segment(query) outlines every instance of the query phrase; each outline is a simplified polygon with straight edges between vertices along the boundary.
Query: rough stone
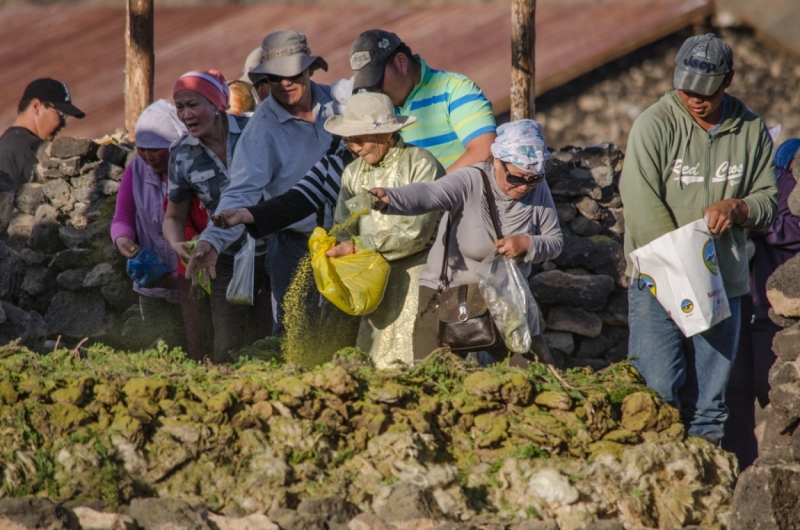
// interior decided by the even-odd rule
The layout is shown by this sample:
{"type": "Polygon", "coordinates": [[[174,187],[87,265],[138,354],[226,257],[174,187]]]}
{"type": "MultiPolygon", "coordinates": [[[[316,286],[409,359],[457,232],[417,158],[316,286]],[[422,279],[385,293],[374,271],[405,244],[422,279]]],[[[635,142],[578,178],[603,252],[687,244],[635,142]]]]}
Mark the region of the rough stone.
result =
{"type": "Polygon", "coordinates": [[[130,280],[121,280],[103,286],[101,290],[102,295],[111,306],[120,310],[125,310],[132,305],[138,302],[137,294],[133,291],[130,280]]]}
{"type": "Polygon", "coordinates": [[[15,306],[8,302],[1,303],[5,319],[0,325],[0,344],[6,344],[11,341],[20,338],[22,344],[35,351],[40,351],[46,337],[46,326],[41,316],[34,311],[29,313],[15,306]]]}
{"type": "Polygon", "coordinates": [[[75,193],[77,194],[79,190],[92,190],[96,187],[97,183],[100,179],[92,172],[91,173],[85,174],[78,177],[74,177],[70,179],[70,183],[73,188],[75,188],[75,193]]]}
{"type": "Polygon", "coordinates": [[[104,330],[105,305],[103,297],[99,293],[83,292],[61,291],[55,297],[49,307],[45,317],[47,325],[48,334],[53,335],[59,334],[76,338],[90,337],[100,335],[104,330]]]}
{"type": "Polygon", "coordinates": [[[68,183],[62,179],[53,179],[46,182],[43,187],[44,194],[48,199],[51,205],[64,211],[68,210],[73,206],[75,199],[72,189],[68,183]]]}
{"type": "Polygon", "coordinates": [[[33,296],[39,296],[56,289],[56,275],[53,269],[45,267],[34,267],[27,270],[21,286],[22,290],[33,296]]]}
{"type": "Polygon", "coordinates": [[[54,224],[34,224],[31,230],[30,235],[27,241],[27,245],[32,248],[47,253],[56,253],[63,249],[64,245],[59,236],[59,226],[54,224]]]}
{"type": "Polygon", "coordinates": [[[103,161],[83,175],[90,178],[95,182],[107,179],[116,181],[120,181],[124,173],[124,169],[116,165],[103,161]]]}
{"type": "Polygon", "coordinates": [[[244,517],[226,517],[210,513],[208,515],[208,521],[215,525],[212,530],[281,530],[279,526],[273,522],[266,515],[257,513],[244,517]]]}
{"type": "Polygon", "coordinates": [[[773,340],[773,350],[778,359],[785,361],[794,361],[800,354],[800,323],[777,333],[773,340]]]}
{"type": "Polygon", "coordinates": [[[571,168],[564,176],[564,172],[551,172],[547,169],[547,182],[553,196],[568,198],[586,196],[598,200],[602,198],[602,191],[597,185],[589,170],[578,168],[571,168]]]}
{"type": "Polygon", "coordinates": [[[65,176],[69,177],[78,175],[80,173],[81,165],[81,157],[73,157],[64,160],[59,164],[58,168],[61,173],[65,176]]]}
{"type": "Polygon", "coordinates": [[[730,530],[797,530],[800,517],[800,465],[773,466],[755,465],[745,470],[739,478],[733,499],[730,530]]]}
{"type": "Polygon", "coordinates": [[[776,313],[774,309],[771,306],[768,310],[768,317],[772,322],[780,327],[785,329],[790,327],[796,324],[800,321],[796,318],[790,318],[784,317],[776,313]]]}
{"type": "Polygon", "coordinates": [[[16,281],[17,273],[16,259],[11,250],[5,242],[0,241],[0,299],[6,299],[11,295],[16,281]]]}
{"type": "Polygon", "coordinates": [[[199,513],[187,503],[181,500],[169,498],[136,498],[131,501],[129,514],[143,530],[213,530],[205,519],[203,512],[199,513]]]}
{"type": "Polygon", "coordinates": [[[36,210],[45,200],[45,195],[42,184],[34,183],[24,183],[17,192],[15,200],[15,205],[17,209],[24,213],[30,214],[34,214],[36,210]]]}
{"type": "Polygon", "coordinates": [[[602,216],[602,211],[597,202],[587,197],[582,197],[572,202],[574,205],[581,214],[588,219],[595,221],[601,220],[602,216]]]}
{"type": "Polygon", "coordinates": [[[120,183],[113,180],[106,179],[99,181],[97,185],[99,193],[106,196],[116,195],[120,187],[120,183]]]}
{"type": "Polygon", "coordinates": [[[769,380],[771,387],[777,387],[781,385],[787,384],[791,385],[797,383],[800,378],[800,373],[798,373],[798,365],[794,362],[786,362],[784,363],[776,362],[770,370],[769,380]]]}
{"type": "Polygon", "coordinates": [[[72,269],[64,271],[57,275],[56,280],[59,286],[64,289],[74,291],[82,289],[85,280],[91,269],[85,268],[78,269],[72,269]]]}
{"type": "Polygon", "coordinates": [[[348,530],[394,530],[396,527],[386,524],[381,518],[374,514],[362,513],[351,520],[348,524],[348,530]]]}
{"type": "Polygon", "coordinates": [[[535,299],[540,303],[548,305],[554,304],[567,305],[588,310],[601,310],[606,306],[608,298],[614,289],[614,280],[608,275],[578,275],[556,270],[552,270],[537,274],[530,279],[530,286],[535,299]]]}
{"type": "Polygon", "coordinates": [[[617,521],[599,520],[593,522],[586,526],[585,530],[626,530],[623,524],[617,521]]]}
{"type": "Polygon", "coordinates": [[[585,359],[595,359],[601,357],[616,344],[613,341],[601,334],[596,337],[590,338],[585,338],[582,340],[575,357],[585,359]]]}
{"type": "Polygon", "coordinates": [[[772,387],[770,393],[770,404],[774,413],[771,418],[778,428],[782,431],[789,429],[793,430],[797,427],[797,423],[800,418],[800,386],[793,384],[785,384],[772,387]]]}
{"type": "Polygon", "coordinates": [[[562,352],[567,355],[571,355],[574,351],[574,340],[572,334],[568,332],[552,331],[543,332],[543,336],[548,346],[551,350],[557,350],[562,352]]]}
{"type": "Polygon", "coordinates": [[[82,530],[77,516],[71,511],[48,499],[27,496],[16,498],[7,498],[0,500],[0,528],[6,528],[16,526],[21,529],[28,530],[40,529],[45,530],[82,530]]]}
{"type": "Polygon", "coordinates": [[[585,238],[564,234],[564,251],[554,260],[560,268],[584,268],[596,273],[609,275],[617,280],[624,286],[625,259],[623,249],[621,244],[608,237],[601,235],[585,238]]]}
{"type": "Polygon", "coordinates": [[[32,234],[35,216],[17,211],[13,213],[7,228],[10,238],[17,239],[27,240],[32,234]]]}
{"type": "Polygon", "coordinates": [[[797,280],[800,276],[800,254],[790,259],[778,267],[775,271],[769,278],[766,285],[767,293],[767,297],[776,313],[784,317],[800,317],[800,284],[797,280]]]}
{"type": "Polygon", "coordinates": [[[72,508],[72,510],[79,520],[82,530],[138,530],[138,526],[134,520],[129,516],[121,514],[101,512],[85,506],[72,508]]]}
{"type": "Polygon", "coordinates": [[[560,530],[555,520],[550,519],[546,520],[540,520],[528,519],[511,525],[508,530],[560,530]]]}
{"type": "Polygon", "coordinates": [[[324,518],[297,513],[297,511],[288,509],[281,509],[270,512],[269,517],[273,521],[283,530],[327,530],[328,524],[324,518]]]}
{"type": "Polygon", "coordinates": [[[796,216],[800,216],[800,188],[796,187],[791,193],[787,201],[787,204],[791,213],[796,216]]]}
{"type": "Polygon", "coordinates": [[[92,254],[90,250],[84,249],[67,249],[60,252],[59,251],[48,266],[60,271],[70,269],[86,267],[90,265],[92,254]]]}
{"type": "Polygon", "coordinates": [[[592,177],[600,188],[607,188],[613,185],[615,173],[612,167],[605,165],[600,165],[592,168],[590,171],[592,177]]]}
{"type": "Polygon", "coordinates": [[[602,326],[602,320],[596,314],[588,312],[578,308],[563,306],[552,307],[549,313],[547,320],[547,327],[552,330],[566,331],[578,334],[587,337],[596,337],[601,334],[602,326]]]}
{"type": "Polygon", "coordinates": [[[573,204],[569,203],[563,203],[557,202],[555,204],[558,217],[561,224],[566,226],[572,221],[574,220],[577,214],[577,210],[573,204]]]}
{"type": "Polygon", "coordinates": [[[602,222],[602,225],[618,235],[623,235],[625,231],[624,216],[623,207],[609,207],[604,214],[602,222]]]}
{"type": "Polygon", "coordinates": [[[298,513],[311,516],[321,517],[328,521],[339,524],[347,524],[349,520],[358,515],[359,511],[357,507],[340,497],[328,497],[319,499],[309,499],[301,501],[297,508],[298,513]]]}
{"type": "Polygon", "coordinates": [[[50,156],[54,158],[65,159],[76,157],[81,157],[92,158],[96,155],[98,147],[94,142],[88,139],[67,137],[63,136],[55,139],[50,147],[50,156]]]}
{"type": "Polygon", "coordinates": [[[577,235],[585,237],[589,237],[597,235],[603,232],[603,227],[597,222],[578,215],[570,225],[570,229],[577,235]]]}
{"type": "Polygon", "coordinates": [[[404,521],[420,518],[443,519],[444,517],[432,493],[408,482],[394,488],[390,494],[385,505],[378,514],[385,522],[404,521]]]}
{"type": "Polygon", "coordinates": [[[115,282],[120,279],[120,274],[110,263],[100,263],[94,267],[84,280],[83,287],[90,288],[101,287],[115,282]]]}
{"type": "Polygon", "coordinates": [[[115,144],[107,144],[100,147],[97,154],[98,159],[124,168],[127,157],[130,151],[115,144]]]}
{"type": "Polygon", "coordinates": [[[626,294],[622,293],[613,293],[608,298],[607,304],[599,314],[604,323],[613,326],[627,326],[628,322],[628,299],[626,294]]]}
{"type": "Polygon", "coordinates": [[[98,237],[97,233],[91,230],[65,226],[59,227],[59,234],[65,246],[69,249],[84,249],[91,248],[98,237]]]}

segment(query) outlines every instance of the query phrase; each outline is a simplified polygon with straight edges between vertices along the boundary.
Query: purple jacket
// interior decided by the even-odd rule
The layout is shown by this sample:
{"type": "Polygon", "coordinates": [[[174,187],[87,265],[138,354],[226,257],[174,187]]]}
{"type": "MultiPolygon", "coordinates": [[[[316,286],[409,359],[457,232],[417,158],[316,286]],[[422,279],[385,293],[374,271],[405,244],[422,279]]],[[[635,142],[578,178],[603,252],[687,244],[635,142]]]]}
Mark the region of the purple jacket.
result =
{"type": "MultiPolygon", "coordinates": [[[[111,225],[112,242],[122,235],[134,241],[142,248],[149,248],[155,251],[161,261],[169,265],[175,275],[179,259],[163,236],[162,227],[164,216],[164,203],[166,195],[166,184],[143,159],[137,156],[127,168],[120,185],[114,218],[111,225]]],[[[173,303],[177,302],[176,290],[160,288],[141,288],[134,282],[134,291],[145,296],[164,298],[173,303]]]]}
{"type": "Polygon", "coordinates": [[[775,269],[800,252],[800,217],[793,215],[790,211],[788,205],[789,196],[796,186],[797,182],[790,171],[778,168],[778,205],[777,214],[774,222],[767,230],[751,232],[750,236],[757,248],[751,263],[750,286],[756,320],[768,319],[768,311],[770,304],[766,296],[766,282],[775,269]]]}

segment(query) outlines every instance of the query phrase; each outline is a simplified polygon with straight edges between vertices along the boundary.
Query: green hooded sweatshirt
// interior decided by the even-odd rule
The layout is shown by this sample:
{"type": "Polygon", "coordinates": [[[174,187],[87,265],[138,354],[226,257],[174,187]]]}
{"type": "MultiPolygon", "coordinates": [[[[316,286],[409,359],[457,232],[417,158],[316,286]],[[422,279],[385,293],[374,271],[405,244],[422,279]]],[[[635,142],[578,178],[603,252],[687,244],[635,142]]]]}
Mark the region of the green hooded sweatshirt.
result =
{"type": "Polygon", "coordinates": [[[728,198],[743,199],[749,207],[749,214],[745,223],[723,233],[716,242],[717,258],[727,294],[731,298],[743,295],[749,291],[744,229],[760,230],[768,227],[775,217],[777,192],[771,138],[763,121],[747,109],[741,101],[726,94],[728,107],[727,114],[717,133],[712,137],[696,122],[683,105],[677,91],[672,91],[642,113],[636,120],[630,133],[620,184],[626,222],[624,244],[627,263],[626,275],[633,278],[635,268],[630,258],[630,253],[669,232],[703,217],[703,211],[712,204],[728,198]]]}

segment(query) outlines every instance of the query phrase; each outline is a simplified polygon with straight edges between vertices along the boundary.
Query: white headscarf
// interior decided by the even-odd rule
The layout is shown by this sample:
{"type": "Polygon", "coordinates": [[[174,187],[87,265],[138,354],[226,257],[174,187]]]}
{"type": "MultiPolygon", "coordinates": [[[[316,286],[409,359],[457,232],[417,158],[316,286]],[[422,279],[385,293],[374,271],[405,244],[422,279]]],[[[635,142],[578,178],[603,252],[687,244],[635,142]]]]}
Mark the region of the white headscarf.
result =
{"type": "Polygon", "coordinates": [[[182,136],[188,132],[184,124],[178,119],[175,106],[167,100],[161,99],[148,106],[138,118],[135,129],[135,139],[137,147],[147,149],[157,149],[168,148],[182,136]]]}
{"type": "Polygon", "coordinates": [[[534,174],[543,174],[545,170],[545,163],[549,156],[546,143],[541,133],[542,127],[538,122],[528,119],[524,119],[503,124],[497,128],[497,138],[490,148],[494,157],[514,165],[527,172],[534,174]]]}

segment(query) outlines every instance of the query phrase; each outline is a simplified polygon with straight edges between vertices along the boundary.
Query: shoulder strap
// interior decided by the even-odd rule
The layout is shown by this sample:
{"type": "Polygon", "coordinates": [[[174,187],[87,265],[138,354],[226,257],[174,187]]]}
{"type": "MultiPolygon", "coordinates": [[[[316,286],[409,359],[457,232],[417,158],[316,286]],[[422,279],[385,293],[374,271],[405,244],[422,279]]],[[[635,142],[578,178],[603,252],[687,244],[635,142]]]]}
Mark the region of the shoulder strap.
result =
{"type": "Polygon", "coordinates": [[[478,168],[481,174],[483,180],[485,196],[486,196],[490,215],[497,239],[502,239],[503,236],[499,227],[499,223],[496,218],[497,208],[493,192],[491,188],[491,183],[487,174],[483,169],[478,168]]]}

